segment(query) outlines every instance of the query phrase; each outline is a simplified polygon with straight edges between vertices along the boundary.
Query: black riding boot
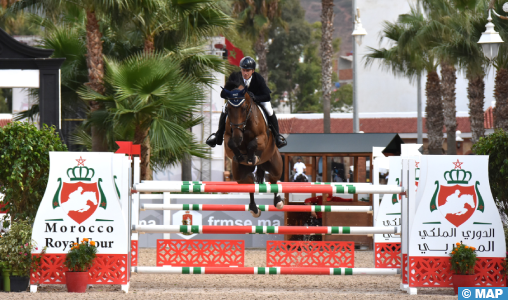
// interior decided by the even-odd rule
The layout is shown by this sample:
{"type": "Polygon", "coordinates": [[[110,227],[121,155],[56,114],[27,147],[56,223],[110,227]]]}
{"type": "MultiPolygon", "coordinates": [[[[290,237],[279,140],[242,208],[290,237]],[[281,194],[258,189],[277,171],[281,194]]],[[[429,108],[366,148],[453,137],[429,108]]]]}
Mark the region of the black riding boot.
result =
{"type": "Polygon", "coordinates": [[[285,138],[281,135],[280,136],[279,130],[278,121],[276,117],[275,112],[273,115],[268,117],[269,122],[272,129],[272,133],[273,133],[275,139],[276,145],[279,148],[281,148],[287,145],[287,142],[285,138]]]}
{"type": "Polygon", "coordinates": [[[210,135],[206,141],[206,144],[213,148],[217,145],[222,145],[224,132],[225,130],[227,113],[222,112],[219,121],[219,126],[217,132],[210,135]]]}

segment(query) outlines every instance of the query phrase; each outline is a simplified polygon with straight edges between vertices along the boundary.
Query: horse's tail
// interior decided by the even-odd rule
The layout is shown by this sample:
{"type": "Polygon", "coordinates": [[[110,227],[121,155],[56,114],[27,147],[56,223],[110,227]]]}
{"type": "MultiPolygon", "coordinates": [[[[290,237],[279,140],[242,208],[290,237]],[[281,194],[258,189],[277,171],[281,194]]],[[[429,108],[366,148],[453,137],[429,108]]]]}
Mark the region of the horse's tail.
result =
{"type": "Polygon", "coordinates": [[[264,182],[264,180],[265,170],[264,170],[258,166],[256,171],[255,176],[256,183],[260,184],[264,182]]]}

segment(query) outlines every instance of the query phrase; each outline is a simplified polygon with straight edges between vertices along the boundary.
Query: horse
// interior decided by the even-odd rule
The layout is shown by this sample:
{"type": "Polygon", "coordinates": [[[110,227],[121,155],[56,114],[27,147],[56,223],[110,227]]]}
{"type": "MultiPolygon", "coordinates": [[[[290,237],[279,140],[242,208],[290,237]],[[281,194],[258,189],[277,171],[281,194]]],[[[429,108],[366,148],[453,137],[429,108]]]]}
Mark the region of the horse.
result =
{"type": "MultiPolygon", "coordinates": [[[[231,94],[228,98],[226,127],[224,137],[224,142],[226,154],[232,161],[232,168],[233,178],[240,184],[244,184],[263,183],[265,172],[268,172],[268,181],[273,184],[277,183],[281,176],[283,168],[283,163],[281,155],[275,144],[275,140],[266,123],[262,115],[261,109],[250,97],[242,83],[228,81],[223,89],[231,94]],[[253,171],[257,165],[257,169],[254,177],[253,171]]],[[[254,198],[254,193],[249,193],[250,197],[249,210],[254,218],[260,217],[261,213],[256,204],[254,198]]],[[[282,210],[284,203],[280,196],[274,192],[274,206],[282,210]]]]}
{"type": "Polygon", "coordinates": [[[306,175],[302,173],[303,174],[299,174],[294,180],[294,182],[307,182],[309,181],[306,175]]]}

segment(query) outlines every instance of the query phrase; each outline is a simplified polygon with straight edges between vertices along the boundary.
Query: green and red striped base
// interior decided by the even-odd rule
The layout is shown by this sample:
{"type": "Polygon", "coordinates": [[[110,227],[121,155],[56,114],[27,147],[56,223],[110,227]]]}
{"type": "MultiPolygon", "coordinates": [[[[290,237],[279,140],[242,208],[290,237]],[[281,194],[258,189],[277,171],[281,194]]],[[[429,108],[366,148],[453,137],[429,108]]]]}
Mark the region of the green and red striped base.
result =
{"type": "Polygon", "coordinates": [[[246,275],[395,275],[400,274],[400,269],[387,269],[365,268],[327,268],[319,267],[315,268],[303,267],[132,267],[132,272],[142,274],[199,274],[203,275],[208,274],[233,274],[237,275],[241,274],[246,275]]]}

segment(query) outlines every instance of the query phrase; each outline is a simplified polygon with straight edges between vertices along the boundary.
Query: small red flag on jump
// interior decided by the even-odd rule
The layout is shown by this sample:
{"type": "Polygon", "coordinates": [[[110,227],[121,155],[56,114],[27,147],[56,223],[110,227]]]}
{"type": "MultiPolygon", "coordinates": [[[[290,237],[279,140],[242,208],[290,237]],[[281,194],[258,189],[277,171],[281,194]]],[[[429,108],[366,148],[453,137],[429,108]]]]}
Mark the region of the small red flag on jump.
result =
{"type": "Polygon", "coordinates": [[[117,141],[116,142],[119,147],[119,149],[114,153],[123,153],[128,155],[132,158],[133,155],[137,155],[140,156],[141,154],[141,150],[140,145],[134,145],[133,142],[129,142],[117,141]]]}

